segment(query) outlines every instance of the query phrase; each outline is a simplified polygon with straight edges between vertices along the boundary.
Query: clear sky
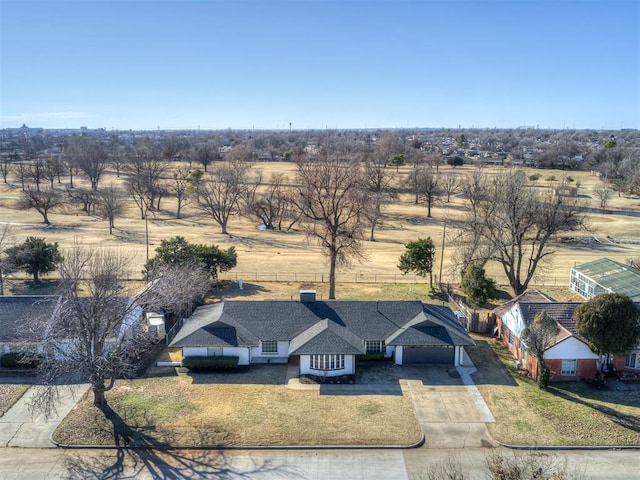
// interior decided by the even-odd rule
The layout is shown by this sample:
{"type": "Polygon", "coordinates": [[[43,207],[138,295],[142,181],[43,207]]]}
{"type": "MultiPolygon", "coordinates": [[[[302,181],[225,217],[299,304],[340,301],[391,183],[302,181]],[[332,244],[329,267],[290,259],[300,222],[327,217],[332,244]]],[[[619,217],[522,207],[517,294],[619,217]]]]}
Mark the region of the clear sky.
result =
{"type": "Polygon", "coordinates": [[[498,127],[538,126],[542,128],[640,128],[640,1],[576,1],[556,0],[518,1],[285,1],[60,1],[0,0],[0,128],[22,126],[50,128],[165,129],[289,129],[327,128],[498,127]]]}

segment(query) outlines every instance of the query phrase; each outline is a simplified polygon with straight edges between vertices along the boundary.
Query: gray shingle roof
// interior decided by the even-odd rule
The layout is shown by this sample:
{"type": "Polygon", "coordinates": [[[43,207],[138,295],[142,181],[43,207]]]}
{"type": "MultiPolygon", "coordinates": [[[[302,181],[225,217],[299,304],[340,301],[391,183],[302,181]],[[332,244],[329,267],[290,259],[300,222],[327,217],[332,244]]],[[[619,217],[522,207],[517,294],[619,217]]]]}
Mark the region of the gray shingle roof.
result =
{"type": "Polygon", "coordinates": [[[325,319],[318,322],[291,340],[289,351],[289,355],[310,354],[365,354],[365,349],[363,340],[358,337],[346,328],[328,319],[325,319]]]}
{"type": "Polygon", "coordinates": [[[576,322],[575,315],[575,310],[581,304],[577,302],[552,302],[548,303],[526,302],[520,302],[520,307],[525,325],[528,326],[532,324],[537,315],[544,311],[555,320],[559,323],[573,335],[576,335],[575,326],[576,322]]]}
{"type": "Polygon", "coordinates": [[[0,296],[0,343],[39,342],[45,333],[45,325],[50,322],[61,301],[60,296],[0,296]]]}
{"type": "Polygon", "coordinates": [[[437,337],[444,341],[446,335],[434,333],[429,340],[420,329],[405,331],[408,326],[416,325],[428,319],[448,332],[449,345],[473,345],[473,341],[451,315],[443,315],[436,306],[424,305],[418,301],[394,301],[374,302],[333,300],[308,302],[272,301],[233,301],[199,307],[184,325],[171,343],[171,347],[206,346],[257,346],[260,340],[291,341],[291,352],[301,353],[303,348],[318,354],[321,348],[327,348],[321,353],[330,353],[331,348],[353,351],[363,353],[365,340],[386,340],[400,333],[412,344],[419,345],[420,339],[431,342],[437,337]]]}

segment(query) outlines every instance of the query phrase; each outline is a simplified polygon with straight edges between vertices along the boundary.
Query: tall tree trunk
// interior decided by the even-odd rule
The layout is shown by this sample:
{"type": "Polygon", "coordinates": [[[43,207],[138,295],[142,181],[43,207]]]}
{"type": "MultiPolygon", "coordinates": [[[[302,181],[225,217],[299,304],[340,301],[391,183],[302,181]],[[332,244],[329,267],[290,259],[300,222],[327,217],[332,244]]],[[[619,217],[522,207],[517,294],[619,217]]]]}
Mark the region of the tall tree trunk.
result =
{"type": "Polygon", "coordinates": [[[336,272],[336,260],[337,254],[333,249],[330,253],[330,261],[329,284],[329,299],[335,299],[335,294],[336,272]]]}
{"type": "Polygon", "coordinates": [[[36,268],[33,273],[33,280],[36,284],[37,283],[40,281],[39,276],[39,272],[36,268]]]}
{"type": "Polygon", "coordinates": [[[92,386],[94,397],[94,406],[98,407],[102,407],[106,405],[106,401],[105,392],[104,388],[99,387],[94,385],[95,386],[92,386]]]}

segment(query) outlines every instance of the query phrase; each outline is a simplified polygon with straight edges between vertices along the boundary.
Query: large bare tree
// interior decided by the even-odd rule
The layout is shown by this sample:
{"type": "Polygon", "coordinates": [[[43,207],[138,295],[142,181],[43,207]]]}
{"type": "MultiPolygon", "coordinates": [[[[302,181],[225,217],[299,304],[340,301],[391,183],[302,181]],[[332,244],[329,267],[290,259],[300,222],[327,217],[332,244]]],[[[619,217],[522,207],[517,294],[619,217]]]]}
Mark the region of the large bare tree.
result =
{"type": "Polygon", "coordinates": [[[107,167],[108,157],[105,149],[97,137],[91,136],[75,136],[70,138],[64,154],[71,168],[75,167],[82,171],[88,178],[91,184],[92,190],[97,190],[99,181],[102,174],[107,167]]]}
{"type": "Polygon", "coordinates": [[[113,234],[113,228],[115,228],[115,217],[122,214],[125,209],[125,204],[123,192],[112,184],[108,188],[103,190],[98,193],[97,200],[98,211],[102,217],[107,219],[109,223],[109,235],[113,234]]]}
{"type": "Polygon", "coordinates": [[[336,267],[349,265],[353,260],[363,258],[363,252],[361,242],[364,226],[364,213],[368,203],[368,193],[363,184],[361,168],[358,163],[341,161],[336,158],[323,157],[316,161],[305,161],[298,164],[298,183],[297,192],[292,197],[292,201],[300,213],[307,234],[318,241],[329,258],[329,299],[335,299],[336,267]]]}
{"type": "Polygon", "coordinates": [[[42,215],[44,224],[50,225],[48,214],[53,210],[61,206],[65,203],[65,199],[63,197],[57,190],[50,188],[45,188],[38,190],[32,187],[28,186],[18,199],[17,204],[17,208],[21,210],[35,209],[37,211],[42,215]]]}
{"type": "Polygon", "coordinates": [[[369,241],[375,241],[375,230],[379,223],[382,216],[381,208],[383,203],[393,197],[396,193],[394,188],[394,184],[396,176],[394,171],[388,167],[388,163],[379,158],[374,157],[367,160],[364,165],[363,180],[365,188],[369,191],[370,199],[369,208],[364,212],[370,224],[369,241]]]}
{"type": "Polygon", "coordinates": [[[298,220],[297,212],[294,213],[290,200],[292,189],[288,186],[289,178],[285,175],[281,173],[274,173],[270,178],[268,185],[265,191],[256,195],[253,201],[249,206],[250,211],[258,217],[267,229],[290,230],[298,220]]]}
{"type": "Polygon", "coordinates": [[[479,261],[495,261],[500,264],[515,294],[520,294],[525,291],[542,261],[554,252],[549,244],[553,236],[561,232],[576,230],[584,224],[576,199],[554,195],[548,189],[543,192],[528,186],[526,176],[523,171],[514,170],[484,180],[480,177],[476,177],[473,187],[469,189],[472,194],[466,217],[462,220],[458,248],[466,262],[479,261]]]}
{"type": "Polygon", "coordinates": [[[241,212],[241,202],[245,196],[250,174],[250,165],[245,163],[235,163],[225,162],[216,165],[211,170],[209,177],[198,185],[198,207],[205,214],[209,216],[220,226],[222,234],[228,234],[227,228],[229,219],[241,212]]]}
{"type": "Polygon", "coordinates": [[[185,297],[192,300],[204,294],[208,288],[208,274],[202,270],[194,267],[162,270],[161,277],[151,279],[146,288],[136,294],[127,289],[123,280],[128,274],[129,258],[115,251],[101,250],[87,250],[75,245],[60,266],[62,304],[56,311],[54,318],[45,325],[42,351],[43,359],[39,369],[39,381],[45,387],[34,403],[35,407],[49,412],[56,394],[56,385],[80,380],[89,381],[94,395],[94,404],[103,409],[106,405],[105,392],[111,389],[118,378],[132,377],[138,369],[141,356],[148,350],[154,340],[142,315],[144,307],[150,309],[165,307],[171,308],[179,303],[184,308],[185,297]]]}

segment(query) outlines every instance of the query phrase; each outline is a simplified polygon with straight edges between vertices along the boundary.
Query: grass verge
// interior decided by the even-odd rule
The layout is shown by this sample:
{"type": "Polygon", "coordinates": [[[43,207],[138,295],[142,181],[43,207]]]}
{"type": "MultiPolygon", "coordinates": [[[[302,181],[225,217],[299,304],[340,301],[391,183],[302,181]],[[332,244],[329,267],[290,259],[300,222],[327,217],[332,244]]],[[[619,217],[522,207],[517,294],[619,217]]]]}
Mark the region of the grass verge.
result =
{"type": "Polygon", "coordinates": [[[4,415],[22,396],[28,389],[31,385],[23,384],[0,384],[0,417],[4,415]]]}
{"type": "Polygon", "coordinates": [[[628,391],[596,390],[581,382],[553,383],[548,391],[540,390],[534,381],[521,377],[514,369],[513,358],[509,351],[495,338],[475,335],[476,347],[467,351],[480,370],[472,376],[481,394],[497,421],[488,427],[494,438],[504,443],[516,445],[619,445],[640,446],[640,391],[628,391]]]}
{"type": "Polygon", "coordinates": [[[115,388],[106,394],[112,412],[109,419],[93,405],[91,392],[84,396],[54,434],[55,441],[67,444],[181,446],[189,447],[212,446],[291,445],[408,445],[420,440],[421,432],[415,416],[411,399],[408,395],[344,395],[322,394],[318,391],[289,390],[283,385],[285,366],[254,366],[248,373],[199,373],[192,376],[181,374],[171,377],[159,377],[116,382],[115,388]]]}

